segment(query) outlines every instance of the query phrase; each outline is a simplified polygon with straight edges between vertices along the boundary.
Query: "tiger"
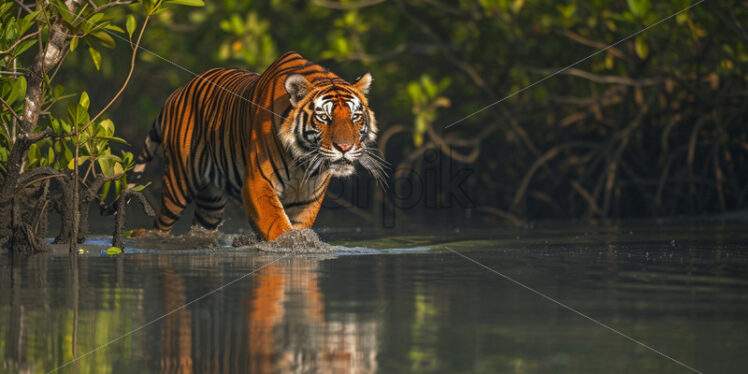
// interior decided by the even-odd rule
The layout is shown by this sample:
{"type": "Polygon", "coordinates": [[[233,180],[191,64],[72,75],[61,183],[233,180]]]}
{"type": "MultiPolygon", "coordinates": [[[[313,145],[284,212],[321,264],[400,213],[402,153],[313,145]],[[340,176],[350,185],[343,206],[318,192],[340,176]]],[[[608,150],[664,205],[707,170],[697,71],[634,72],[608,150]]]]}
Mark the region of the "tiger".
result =
{"type": "Polygon", "coordinates": [[[164,164],[161,206],[153,226],[162,233],[169,233],[185,208],[194,200],[196,206],[193,223],[214,231],[220,226],[227,197],[241,201],[253,230],[261,238],[270,242],[286,232],[311,228],[316,219],[332,177],[347,177],[354,174],[359,164],[380,183],[385,176],[385,162],[375,145],[378,128],[367,98],[373,79],[371,73],[366,73],[351,83],[295,52],[288,52],[277,59],[261,74],[235,68],[213,68],[195,77],[168,97],[145,140],[131,173],[131,186],[137,184],[159,148],[163,148],[164,164]]]}

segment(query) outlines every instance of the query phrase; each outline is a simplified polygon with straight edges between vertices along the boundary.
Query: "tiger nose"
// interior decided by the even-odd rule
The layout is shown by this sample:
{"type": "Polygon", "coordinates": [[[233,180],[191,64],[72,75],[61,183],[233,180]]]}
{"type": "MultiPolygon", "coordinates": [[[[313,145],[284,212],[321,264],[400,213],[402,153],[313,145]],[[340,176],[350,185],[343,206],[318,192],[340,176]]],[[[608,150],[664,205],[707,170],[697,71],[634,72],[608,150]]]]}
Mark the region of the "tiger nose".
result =
{"type": "Polygon", "coordinates": [[[353,144],[345,143],[334,143],[334,146],[343,153],[344,153],[349,150],[353,147],[353,144]]]}

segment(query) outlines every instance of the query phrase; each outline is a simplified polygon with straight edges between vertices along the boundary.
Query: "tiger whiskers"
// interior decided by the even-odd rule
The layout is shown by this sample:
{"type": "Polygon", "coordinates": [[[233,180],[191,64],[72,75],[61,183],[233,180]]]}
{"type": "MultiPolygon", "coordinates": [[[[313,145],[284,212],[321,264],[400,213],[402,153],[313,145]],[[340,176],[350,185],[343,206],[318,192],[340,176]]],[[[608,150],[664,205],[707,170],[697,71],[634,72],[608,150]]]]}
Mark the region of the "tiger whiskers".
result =
{"type": "Polygon", "coordinates": [[[376,149],[366,148],[362,148],[363,152],[359,159],[359,163],[370,173],[377,183],[383,190],[387,188],[388,184],[386,180],[388,165],[389,165],[381,156],[376,149]]]}
{"type": "Polygon", "coordinates": [[[294,159],[292,165],[299,168],[303,167],[308,165],[317,154],[315,150],[311,150],[294,159]]]}
{"type": "MultiPolygon", "coordinates": [[[[389,165],[378,152],[376,148],[362,146],[356,150],[352,151],[349,157],[357,159],[361,166],[373,177],[380,188],[385,189],[388,187],[387,179],[387,169],[389,169],[389,165]]],[[[315,175],[329,167],[331,163],[330,159],[338,155],[323,148],[319,148],[304,153],[293,161],[293,166],[304,170],[301,183],[306,183],[315,175]]]]}
{"type": "Polygon", "coordinates": [[[304,175],[302,179],[302,184],[309,180],[312,176],[316,174],[326,162],[325,158],[319,155],[320,154],[315,154],[306,166],[307,166],[304,175]]]}

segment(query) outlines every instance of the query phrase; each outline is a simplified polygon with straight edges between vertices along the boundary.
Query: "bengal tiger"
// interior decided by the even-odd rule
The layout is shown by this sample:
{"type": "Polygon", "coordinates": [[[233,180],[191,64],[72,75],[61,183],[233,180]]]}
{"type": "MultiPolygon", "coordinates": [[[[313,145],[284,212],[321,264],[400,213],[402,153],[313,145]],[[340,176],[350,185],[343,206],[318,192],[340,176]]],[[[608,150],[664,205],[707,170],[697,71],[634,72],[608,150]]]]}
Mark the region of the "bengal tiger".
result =
{"type": "Polygon", "coordinates": [[[146,139],[131,174],[131,184],[137,183],[159,147],[163,147],[165,162],[160,212],[155,220],[155,227],[162,232],[170,232],[186,206],[194,200],[197,205],[193,223],[215,230],[221,222],[227,196],[241,200],[254,230],[264,240],[272,240],[291,230],[310,228],[315,220],[332,177],[343,177],[353,175],[358,163],[379,181],[384,179],[384,161],[375,148],[377,128],[374,112],[369,108],[367,97],[372,81],[371,73],[366,73],[351,84],[331,72],[292,51],[275,60],[262,75],[234,68],[213,68],[194,78],[169,96],[146,139]]]}

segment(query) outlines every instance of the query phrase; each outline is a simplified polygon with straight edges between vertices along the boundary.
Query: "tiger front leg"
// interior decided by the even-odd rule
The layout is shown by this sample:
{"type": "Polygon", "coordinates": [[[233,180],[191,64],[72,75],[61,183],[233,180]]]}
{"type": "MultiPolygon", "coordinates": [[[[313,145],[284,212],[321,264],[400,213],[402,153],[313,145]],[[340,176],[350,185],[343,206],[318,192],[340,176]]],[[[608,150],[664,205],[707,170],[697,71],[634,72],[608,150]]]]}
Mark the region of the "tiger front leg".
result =
{"type": "Polygon", "coordinates": [[[286,213],[291,223],[294,230],[310,229],[314,224],[324,198],[324,192],[318,199],[295,204],[291,203],[286,206],[286,213]]]}
{"type": "Polygon", "coordinates": [[[272,241],[285,232],[292,230],[292,225],[273,187],[268,180],[263,177],[258,171],[248,170],[242,188],[242,201],[249,218],[251,224],[258,235],[264,239],[272,241]]]}

